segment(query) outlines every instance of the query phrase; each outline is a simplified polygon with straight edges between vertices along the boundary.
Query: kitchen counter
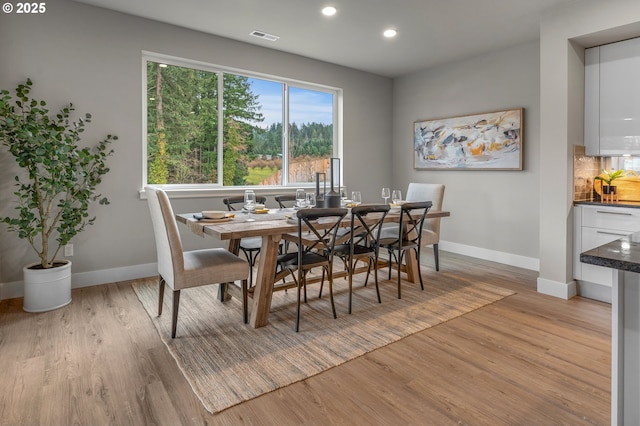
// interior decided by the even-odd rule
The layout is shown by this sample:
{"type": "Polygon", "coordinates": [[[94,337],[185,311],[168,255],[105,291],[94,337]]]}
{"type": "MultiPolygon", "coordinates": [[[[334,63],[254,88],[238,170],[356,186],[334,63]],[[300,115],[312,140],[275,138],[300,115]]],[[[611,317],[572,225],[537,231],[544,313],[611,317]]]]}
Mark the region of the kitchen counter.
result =
{"type": "Polygon", "coordinates": [[[612,268],[618,270],[635,272],[640,273],[640,231],[627,236],[580,254],[580,261],[584,263],[612,268]]]}
{"type": "Polygon", "coordinates": [[[611,415],[611,425],[636,425],[640,423],[640,361],[640,231],[621,238],[580,254],[580,262],[610,268],[613,276],[612,297],[612,332],[611,415]]]}
{"type": "Polygon", "coordinates": [[[574,201],[574,205],[591,205],[596,206],[615,207],[638,208],[640,208],[640,201],[628,201],[624,201],[612,202],[590,201],[574,201]]]}

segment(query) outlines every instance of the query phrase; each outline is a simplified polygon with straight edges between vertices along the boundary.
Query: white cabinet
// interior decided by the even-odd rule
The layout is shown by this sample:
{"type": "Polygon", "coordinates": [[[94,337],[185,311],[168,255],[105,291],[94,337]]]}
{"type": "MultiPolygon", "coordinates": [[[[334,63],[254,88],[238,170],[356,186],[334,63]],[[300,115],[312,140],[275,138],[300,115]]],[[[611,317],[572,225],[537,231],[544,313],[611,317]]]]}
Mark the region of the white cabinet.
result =
{"type": "Polygon", "coordinates": [[[584,124],[584,142],[586,155],[591,156],[600,156],[600,90],[599,86],[600,82],[600,47],[595,47],[585,50],[585,101],[584,124]]]}
{"type": "Polygon", "coordinates": [[[585,143],[587,155],[607,155],[640,154],[640,38],[632,39],[596,47],[585,50],[585,143]]]}
{"type": "Polygon", "coordinates": [[[581,253],[621,238],[635,232],[640,231],[640,209],[634,208],[614,207],[591,205],[574,206],[574,279],[578,280],[579,293],[583,296],[611,303],[611,296],[612,276],[611,269],[594,265],[580,263],[579,257],[581,253]]]}

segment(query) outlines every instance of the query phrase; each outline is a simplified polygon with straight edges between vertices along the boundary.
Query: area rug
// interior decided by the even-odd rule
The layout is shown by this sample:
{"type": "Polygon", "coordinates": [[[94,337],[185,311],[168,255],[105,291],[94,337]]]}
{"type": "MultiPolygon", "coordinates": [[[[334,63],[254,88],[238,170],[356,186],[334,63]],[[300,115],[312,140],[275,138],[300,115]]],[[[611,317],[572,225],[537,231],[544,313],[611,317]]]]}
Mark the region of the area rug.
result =
{"type": "Polygon", "coordinates": [[[410,335],[442,323],[497,301],[515,293],[483,282],[465,282],[441,272],[434,275],[437,279],[425,279],[425,291],[420,291],[418,284],[404,283],[402,290],[402,299],[398,299],[395,279],[380,281],[382,303],[378,305],[374,287],[371,283],[365,288],[359,280],[354,283],[353,309],[351,315],[347,314],[347,280],[336,279],[334,291],[338,318],[333,320],[327,292],[319,299],[317,285],[309,287],[309,303],[302,306],[300,332],[294,332],[296,290],[274,293],[269,325],[255,330],[242,322],[241,302],[233,299],[223,304],[216,299],[217,285],[182,290],[176,338],[170,339],[171,308],[172,298],[170,291],[165,292],[163,316],[157,317],[158,284],[156,280],[137,281],[133,285],[135,292],[195,393],[209,412],[216,413],[232,406],[317,374],[410,335]]]}

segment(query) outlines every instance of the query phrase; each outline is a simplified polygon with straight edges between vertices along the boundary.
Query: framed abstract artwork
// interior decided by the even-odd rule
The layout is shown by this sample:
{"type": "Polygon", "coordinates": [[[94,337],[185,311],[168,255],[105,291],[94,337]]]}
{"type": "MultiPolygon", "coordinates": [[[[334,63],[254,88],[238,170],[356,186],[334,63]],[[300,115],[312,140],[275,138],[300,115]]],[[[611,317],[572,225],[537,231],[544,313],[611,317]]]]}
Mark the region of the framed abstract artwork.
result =
{"type": "Polygon", "coordinates": [[[524,108],[513,109],[453,117],[418,121],[414,122],[414,168],[424,170],[523,170],[523,118],[524,108]]]}

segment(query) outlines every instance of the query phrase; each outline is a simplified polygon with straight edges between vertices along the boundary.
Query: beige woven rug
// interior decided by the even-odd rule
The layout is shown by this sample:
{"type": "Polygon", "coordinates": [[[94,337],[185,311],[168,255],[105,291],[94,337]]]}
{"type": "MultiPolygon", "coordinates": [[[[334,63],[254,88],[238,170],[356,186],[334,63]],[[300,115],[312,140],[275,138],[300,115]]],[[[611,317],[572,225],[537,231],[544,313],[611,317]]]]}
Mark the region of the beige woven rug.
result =
{"type": "Polygon", "coordinates": [[[425,271],[425,291],[419,291],[419,284],[404,283],[401,301],[397,299],[395,273],[391,281],[381,280],[382,305],[377,303],[374,285],[363,287],[360,282],[354,283],[353,314],[347,315],[347,281],[339,278],[335,283],[335,296],[338,318],[333,320],[326,289],[322,299],[317,299],[318,285],[309,286],[309,303],[302,306],[300,332],[295,334],[295,290],[274,293],[269,325],[255,330],[242,322],[241,302],[234,299],[224,304],[217,302],[217,285],[182,290],[176,339],[170,339],[172,291],[165,292],[163,316],[157,317],[158,286],[155,280],[134,282],[133,288],[194,391],[209,412],[215,413],[260,395],[309,377],[403,338],[492,303],[515,293],[480,282],[466,282],[448,277],[444,272],[425,271]]]}

